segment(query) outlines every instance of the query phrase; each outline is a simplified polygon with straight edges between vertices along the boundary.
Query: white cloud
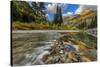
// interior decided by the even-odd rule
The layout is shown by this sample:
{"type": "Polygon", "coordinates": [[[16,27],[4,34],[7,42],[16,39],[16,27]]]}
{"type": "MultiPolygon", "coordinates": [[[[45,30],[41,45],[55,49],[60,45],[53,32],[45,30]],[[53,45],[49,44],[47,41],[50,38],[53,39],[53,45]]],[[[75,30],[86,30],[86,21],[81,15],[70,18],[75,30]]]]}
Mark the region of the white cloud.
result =
{"type": "Polygon", "coordinates": [[[53,12],[51,13],[56,13],[56,11],[57,5],[65,7],[63,6],[66,4],[61,3],[57,4],[59,3],[53,3],[51,4],[52,3],[48,4],[46,8],[48,9],[46,10],[53,12]]]}
{"type": "Polygon", "coordinates": [[[45,17],[48,17],[48,14],[46,14],[45,17]]]}
{"type": "Polygon", "coordinates": [[[90,10],[97,10],[97,6],[91,5],[80,5],[78,9],[76,10],[75,14],[80,14],[85,11],[90,10]]]}
{"type": "Polygon", "coordinates": [[[56,13],[56,8],[57,4],[48,4],[48,6],[46,7],[48,11],[51,11],[52,13],[56,13]]]}
{"type": "Polygon", "coordinates": [[[72,12],[67,12],[67,14],[72,15],[74,13],[72,12]]]}
{"type": "Polygon", "coordinates": [[[62,15],[64,16],[69,16],[73,15],[73,12],[68,12],[64,14],[62,15]]]}
{"type": "Polygon", "coordinates": [[[78,6],[80,7],[75,11],[75,14],[81,14],[83,10],[83,5],[78,6]]]}

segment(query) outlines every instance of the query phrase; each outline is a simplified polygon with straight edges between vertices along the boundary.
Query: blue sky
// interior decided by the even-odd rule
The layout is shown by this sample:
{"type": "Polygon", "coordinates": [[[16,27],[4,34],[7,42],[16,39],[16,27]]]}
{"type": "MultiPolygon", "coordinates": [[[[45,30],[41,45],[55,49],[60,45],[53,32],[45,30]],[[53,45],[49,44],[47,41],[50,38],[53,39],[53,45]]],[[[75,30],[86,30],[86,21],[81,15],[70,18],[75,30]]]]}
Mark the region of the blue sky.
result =
{"type": "MultiPolygon", "coordinates": [[[[60,3],[62,10],[62,14],[71,13],[73,14],[71,15],[74,15],[76,10],[78,9],[80,5],[76,4],[66,4],[62,3],[62,6],[60,3]]],[[[51,11],[47,9],[46,8],[47,19],[51,21],[52,21],[54,17],[54,13],[51,12],[53,11],[51,11]]],[[[48,6],[49,5],[53,3],[48,3],[46,1],[44,6],[47,8],[48,6]]],[[[32,1],[29,2],[29,3],[30,4],[32,1]]],[[[54,10],[54,9],[55,8],[51,9],[54,10]]],[[[52,8],[52,5],[51,6],[52,8]]],[[[50,7],[49,6],[49,8],[50,8],[50,7]]]]}
{"type": "Polygon", "coordinates": [[[65,12],[63,13],[69,12],[73,12],[74,13],[79,6],[78,4],[66,4],[63,11],[65,12]]]}
{"type": "Polygon", "coordinates": [[[47,19],[51,21],[53,20],[54,16],[54,14],[50,12],[46,12],[48,13],[47,19]]]}
{"type": "MultiPolygon", "coordinates": [[[[73,14],[71,15],[74,15],[76,10],[78,9],[80,5],[76,4],[65,4],[61,6],[62,10],[62,14],[71,13],[73,14]]],[[[47,10],[47,15],[48,13],[47,19],[51,21],[53,20],[54,16],[55,15],[51,12],[47,10]]],[[[47,2],[46,5],[47,7],[47,2]]]]}

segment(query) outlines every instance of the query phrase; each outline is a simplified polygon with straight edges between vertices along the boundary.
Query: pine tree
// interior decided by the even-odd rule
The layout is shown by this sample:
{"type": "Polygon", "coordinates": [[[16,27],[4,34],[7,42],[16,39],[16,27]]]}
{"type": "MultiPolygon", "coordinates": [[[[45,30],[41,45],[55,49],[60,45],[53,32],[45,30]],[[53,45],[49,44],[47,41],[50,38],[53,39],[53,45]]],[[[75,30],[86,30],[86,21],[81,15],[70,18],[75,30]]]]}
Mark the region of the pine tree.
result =
{"type": "Polygon", "coordinates": [[[45,12],[42,11],[46,9],[43,2],[32,2],[32,6],[33,10],[37,11],[36,12],[36,14],[40,19],[40,21],[44,21],[42,20],[46,21],[45,12]]]}
{"type": "Polygon", "coordinates": [[[62,15],[61,8],[58,4],[56,8],[56,13],[54,15],[54,23],[57,24],[61,24],[63,22],[62,17],[62,15]]]}

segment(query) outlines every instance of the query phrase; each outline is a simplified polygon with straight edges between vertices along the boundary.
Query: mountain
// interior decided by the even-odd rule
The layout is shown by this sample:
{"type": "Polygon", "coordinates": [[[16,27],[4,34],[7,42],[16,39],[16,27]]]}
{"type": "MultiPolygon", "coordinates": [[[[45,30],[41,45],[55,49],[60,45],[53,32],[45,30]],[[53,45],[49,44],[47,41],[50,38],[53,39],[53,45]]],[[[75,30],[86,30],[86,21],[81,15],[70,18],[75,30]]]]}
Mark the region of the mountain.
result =
{"type": "Polygon", "coordinates": [[[67,16],[65,17],[64,15],[63,20],[64,22],[62,23],[67,24],[68,24],[76,26],[81,29],[95,28],[97,27],[97,11],[96,10],[94,11],[90,10],[86,10],[85,12],[84,10],[84,13],[74,15],[73,17],[73,15],[69,16],[67,16]]]}

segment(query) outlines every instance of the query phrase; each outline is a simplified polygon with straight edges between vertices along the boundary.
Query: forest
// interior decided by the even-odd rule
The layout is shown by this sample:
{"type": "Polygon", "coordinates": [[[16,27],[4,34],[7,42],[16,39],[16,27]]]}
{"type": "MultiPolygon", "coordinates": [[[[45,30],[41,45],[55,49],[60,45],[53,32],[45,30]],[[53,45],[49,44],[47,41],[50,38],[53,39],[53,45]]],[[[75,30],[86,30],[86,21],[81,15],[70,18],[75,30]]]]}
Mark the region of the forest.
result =
{"type": "Polygon", "coordinates": [[[79,24],[77,25],[73,25],[72,23],[74,23],[75,22],[70,23],[70,24],[64,24],[63,21],[62,10],[60,6],[59,5],[58,3],[56,6],[56,13],[54,15],[54,19],[51,21],[50,21],[47,19],[45,9],[46,11],[45,3],[43,2],[30,2],[32,3],[25,1],[11,1],[11,13],[12,29],[15,30],[76,30],[83,29],[96,28],[97,26],[97,16],[96,16],[93,18],[95,19],[90,22],[92,23],[87,26],[85,25],[89,24],[85,21],[87,20],[82,19],[84,20],[79,21],[76,19],[77,21],[76,22],[81,22],[79,23],[75,23],[75,24],[79,24]]]}

